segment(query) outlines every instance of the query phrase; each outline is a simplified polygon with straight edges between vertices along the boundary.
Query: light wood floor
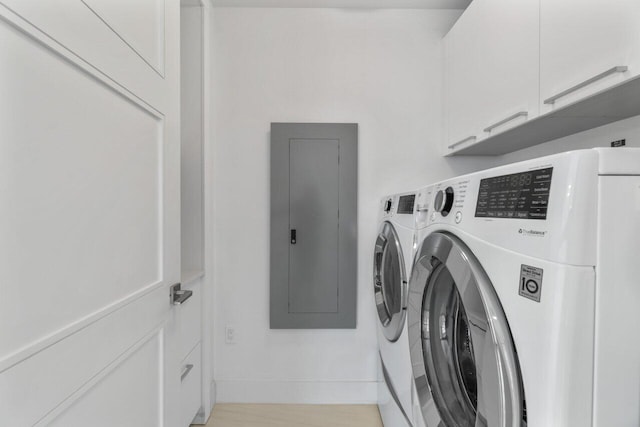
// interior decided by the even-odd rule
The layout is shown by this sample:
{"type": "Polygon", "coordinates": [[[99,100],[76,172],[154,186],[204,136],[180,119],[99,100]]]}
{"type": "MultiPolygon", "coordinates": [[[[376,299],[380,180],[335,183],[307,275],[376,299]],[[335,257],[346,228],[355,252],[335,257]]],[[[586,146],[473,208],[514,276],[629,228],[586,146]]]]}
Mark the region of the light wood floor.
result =
{"type": "Polygon", "coordinates": [[[377,405],[292,405],[270,404],[216,404],[206,427],[383,427],[378,410],[377,405]]]}

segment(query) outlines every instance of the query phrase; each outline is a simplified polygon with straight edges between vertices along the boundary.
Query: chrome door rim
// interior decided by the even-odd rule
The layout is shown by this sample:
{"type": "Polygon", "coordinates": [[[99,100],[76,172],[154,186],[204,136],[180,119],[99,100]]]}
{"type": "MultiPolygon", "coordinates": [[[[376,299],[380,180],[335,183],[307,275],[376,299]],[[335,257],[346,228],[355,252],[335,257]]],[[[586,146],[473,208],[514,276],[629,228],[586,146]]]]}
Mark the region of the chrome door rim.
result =
{"type": "Polygon", "coordinates": [[[373,281],[375,302],[379,320],[385,337],[389,341],[394,342],[398,339],[402,332],[406,316],[408,285],[404,258],[401,245],[397,234],[391,222],[385,221],[382,225],[376,241],[374,252],[373,281]],[[389,310],[387,302],[388,297],[385,292],[384,273],[384,263],[385,255],[389,245],[393,245],[398,256],[397,259],[399,275],[400,297],[400,304],[399,311],[392,313],[389,310]]]}
{"type": "MultiPolygon", "coordinates": [[[[430,338],[437,332],[447,334],[438,330],[429,332],[429,318],[433,319],[432,313],[424,308],[427,293],[434,289],[440,279],[438,275],[445,269],[449,272],[455,290],[460,298],[462,310],[469,310],[475,323],[486,323],[486,331],[482,343],[483,352],[480,359],[491,357],[489,366],[495,369],[495,373],[484,364],[479,369],[477,396],[483,407],[477,407],[478,413],[470,426],[488,425],[486,416],[483,412],[488,405],[498,409],[499,414],[489,413],[494,419],[491,427],[520,427],[523,423],[523,393],[521,376],[515,349],[507,321],[498,298],[486,274],[471,251],[459,238],[448,232],[436,231],[427,236],[420,246],[414,260],[409,286],[408,309],[410,351],[414,380],[423,418],[427,427],[451,427],[468,424],[456,424],[445,412],[441,395],[442,387],[433,377],[433,366],[427,368],[425,360],[432,364],[435,354],[434,345],[445,345],[430,338]],[[493,383],[498,393],[485,393],[486,388],[490,389],[493,383]],[[483,381],[490,386],[483,387],[483,381]]],[[[439,341],[456,340],[449,337],[439,341]]],[[[435,325],[443,330],[442,325],[435,325]]],[[[450,366],[454,361],[448,360],[450,366]]]]}

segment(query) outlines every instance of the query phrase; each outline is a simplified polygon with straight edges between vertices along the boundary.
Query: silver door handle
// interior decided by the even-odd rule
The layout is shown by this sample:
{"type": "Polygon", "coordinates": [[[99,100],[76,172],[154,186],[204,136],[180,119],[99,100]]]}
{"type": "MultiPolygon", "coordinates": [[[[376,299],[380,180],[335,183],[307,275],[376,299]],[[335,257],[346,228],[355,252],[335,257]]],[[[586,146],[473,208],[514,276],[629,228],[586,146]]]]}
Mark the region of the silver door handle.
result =
{"type": "Polygon", "coordinates": [[[499,126],[509,122],[517,118],[522,116],[527,117],[529,112],[525,111],[521,111],[516,113],[489,126],[484,129],[484,132],[489,132],[495,128],[499,126]]]}
{"type": "Polygon", "coordinates": [[[452,149],[459,145],[460,145],[468,141],[472,141],[471,140],[475,142],[476,138],[475,134],[471,136],[467,137],[455,143],[448,146],[449,149],[452,149]]]}
{"type": "Polygon", "coordinates": [[[192,364],[187,364],[181,374],[181,380],[182,382],[185,378],[193,368],[195,366],[192,364]]]}
{"type": "Polygon", "coordinates": [[[182,284],[178,283],[171,286],[170,291],[170,298],[171,304],[176,305],[181,305],[186,301],[193,295],[193,291],[189,290],[182,290],[180,285],[182,284]]]}
{"type": "Polygon", "coordinates": [[[603,72],[582,82],[559,93],[545,100],[544,99],[544,104],[554,104],[556,100],[565,96],[573,92],[591,84],[603,78],[612,74],[626,72],[629,68],[626,66],[615,66],[610,69],[603,72]]]}

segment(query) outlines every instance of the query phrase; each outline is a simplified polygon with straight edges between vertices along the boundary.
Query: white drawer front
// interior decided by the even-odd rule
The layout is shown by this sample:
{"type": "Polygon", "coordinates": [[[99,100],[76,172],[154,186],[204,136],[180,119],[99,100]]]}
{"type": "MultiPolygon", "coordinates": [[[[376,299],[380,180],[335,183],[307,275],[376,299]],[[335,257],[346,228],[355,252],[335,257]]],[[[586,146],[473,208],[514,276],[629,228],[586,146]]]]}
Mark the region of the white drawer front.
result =
{"type": "Polygon", "coordinates": [[[181,407],[180,426],[188,426],[196,415],[201,406],[201,346],[199,343],[187,357],[186,357],[181,365],[181,407]]]}

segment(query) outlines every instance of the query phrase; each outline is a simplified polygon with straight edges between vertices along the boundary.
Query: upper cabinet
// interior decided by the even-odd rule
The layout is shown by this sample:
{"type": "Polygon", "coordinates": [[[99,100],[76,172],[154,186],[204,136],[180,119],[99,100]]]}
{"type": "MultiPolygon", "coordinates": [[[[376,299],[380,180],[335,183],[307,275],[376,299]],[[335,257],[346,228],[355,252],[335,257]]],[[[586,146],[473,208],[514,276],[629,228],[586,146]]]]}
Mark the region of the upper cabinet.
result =
{"type": "Polygon", "coordinates": [[[540,75],[542,111],[548,112],[565,106],[622,82],[640,73],[640,0],[540,0],[540,40],[541,50],[540,75]]]}
{"type": "MultiPolygon", "coordinates": [[[[479,59],[474,39],[469,37],[472,30],[472,25],[458,25],[451,30],[444,40],[445,46],[445,106],[446,140],[450,145],[460,141],[460,145],[468,140],[472,142],[477,139],[476,130],[478,120],[474,113],[478,110],[479,93],[478,95],[479,85],[475,84],[475,80],[479,59]],[[474,46],[467,45],[468,39],[472,42],[474,46]]],[[[465,14],[459,19],[467,21],[472,18],[465,14]]]]}
{"type": "Polygon", "coordinates": [[[517,2],[506,0],[477,0],[472,3],[444,39],[445,57],[445,155],[500,155],[640,114],[640,0],[522,0],[517,2]]]}
{"type": "Polygon", "coordinates": [[[538,115],[539,9],[538,0],[477,0],[472,3],[445,38],[445,99],[447,135],[447,148],[472,144],[538,115]]]}

